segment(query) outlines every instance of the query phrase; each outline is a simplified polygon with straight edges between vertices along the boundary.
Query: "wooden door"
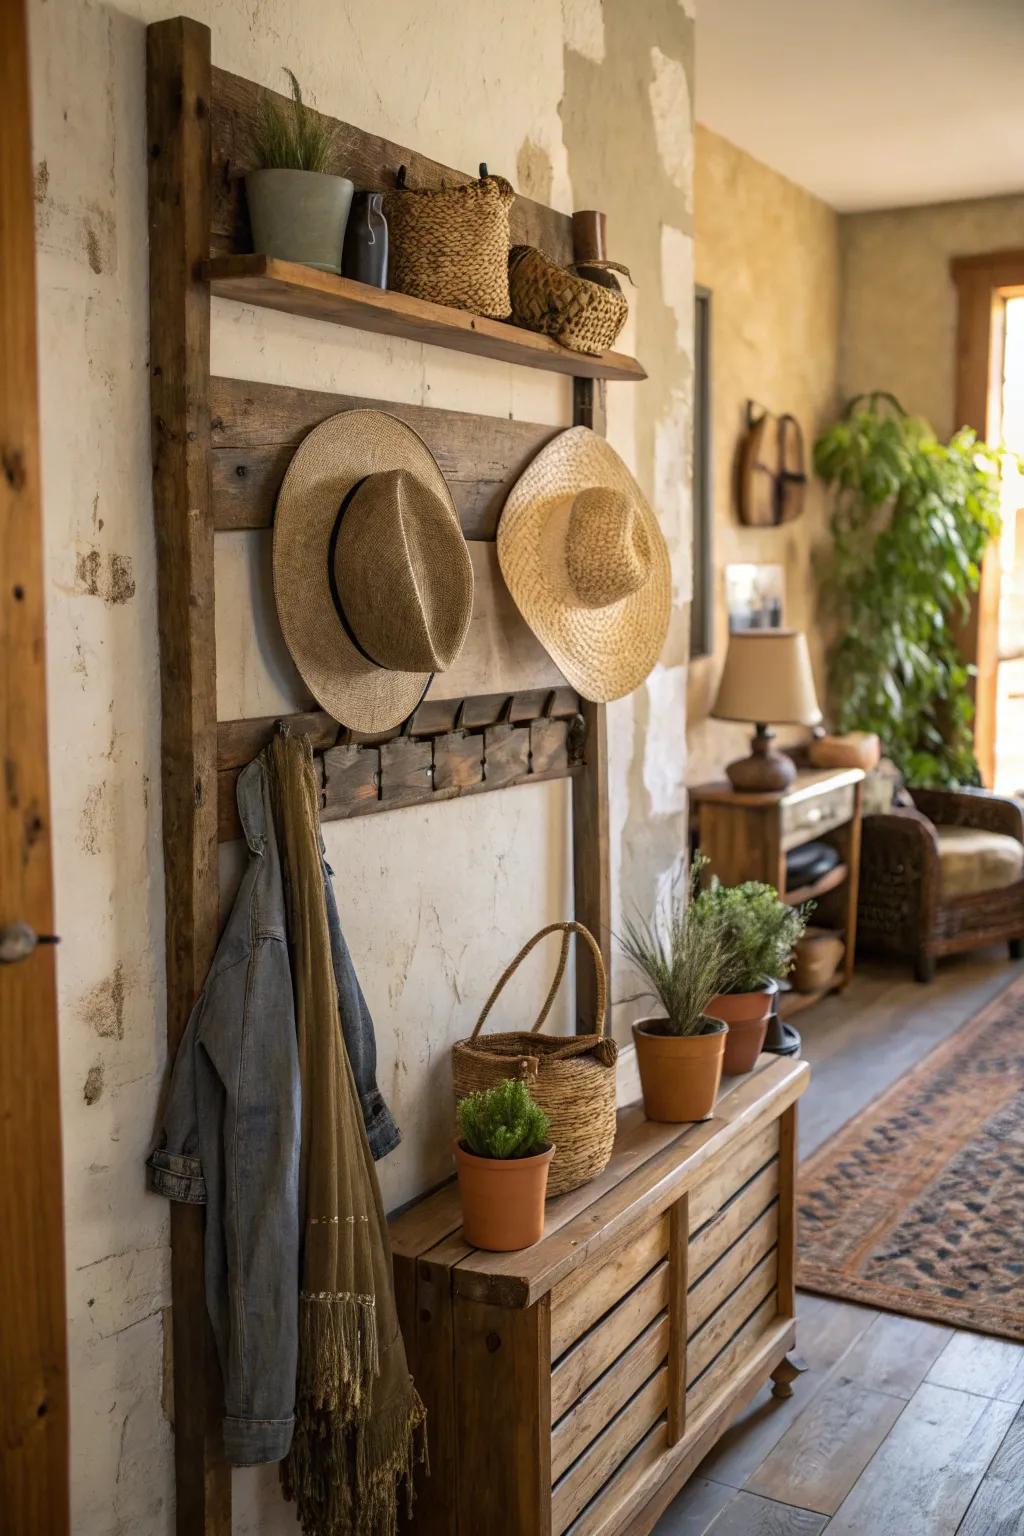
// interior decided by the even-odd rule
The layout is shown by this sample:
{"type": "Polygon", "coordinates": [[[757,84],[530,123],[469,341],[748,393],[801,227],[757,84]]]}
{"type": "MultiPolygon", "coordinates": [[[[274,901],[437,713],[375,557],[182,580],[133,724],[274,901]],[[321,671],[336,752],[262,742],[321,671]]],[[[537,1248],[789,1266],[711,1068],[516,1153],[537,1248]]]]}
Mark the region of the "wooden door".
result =
{"type": "Polygon", "coordinates": [[[0,1525],[6,1531],[43,1536],[68,1532],[68,1445],[61,1148],[54,951],[49,944],[33,945],[31,935],[51,935],[53,923],[44,649],[44,603],[38,419],[33,208],[25,0],[0,3],[0,739],[4,786],[0,824],[0,1263],[0,1525]]]}
{"type": "MultiPolygon", "coordinates": [[[[997,443],[1001,434],[1004,311],[1006,299],[1024,290],[1024,250],[1016,249],[953,259],[950,269],[957,289],[958,315],[955,402],[955,425],[972,427],[982,439],[997,443]]],[[[983,784],[992,787],[995,767],[996,709],[998,682],[998,624],[1000,593],[999,549],[993,542],[983,560],[979,590],[972,602],[971,613],[959,640],[964,659],[976,668],[971,685],[975,703],[974,746],[983,784]]]]}

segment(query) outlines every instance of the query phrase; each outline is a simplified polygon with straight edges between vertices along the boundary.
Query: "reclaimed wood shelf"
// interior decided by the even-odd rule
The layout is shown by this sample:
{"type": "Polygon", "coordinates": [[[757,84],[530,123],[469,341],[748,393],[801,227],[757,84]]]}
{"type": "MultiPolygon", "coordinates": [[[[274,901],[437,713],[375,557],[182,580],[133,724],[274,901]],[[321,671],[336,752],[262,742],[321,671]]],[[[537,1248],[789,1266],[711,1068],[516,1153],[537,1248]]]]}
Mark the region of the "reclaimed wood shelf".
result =
{"type": "Polygon", "coordinates": [[[214,296],[353,328],[385,334],[520,365],[584,378],[640,382],[647,374],[636,359],[613,351],[595,357],[570,351],[546,336],[502,322],[375,287],[307,266],[258,254],[212,257],[203,267],[214,296]]]}
{"type": "Polygon", "coordinates": [[[684,1126],[650,1122],[637,1104],[620,1111],[613,1155],[604,1172],[580,1188],[548,1201],[542,1241],[517,1253],[487,1253],[464,1240],[457,1187],[449,1183],[393,1218],[390,1225],[400,1317],[412,1371],[426,1401],[431,1427],[431,1476],[418,1479],[415,1529],[427,1536],[480,1531],[503,1536],[646,1536],[683,1482],[771,1375],[783,1396],[798,1368],[785,1358],[795,1339],[795,1216],[797,1101],[809,1078],[808,1064],[762,1054],[751,1073],[726,1082],[710,1121],[684,1126]]]}

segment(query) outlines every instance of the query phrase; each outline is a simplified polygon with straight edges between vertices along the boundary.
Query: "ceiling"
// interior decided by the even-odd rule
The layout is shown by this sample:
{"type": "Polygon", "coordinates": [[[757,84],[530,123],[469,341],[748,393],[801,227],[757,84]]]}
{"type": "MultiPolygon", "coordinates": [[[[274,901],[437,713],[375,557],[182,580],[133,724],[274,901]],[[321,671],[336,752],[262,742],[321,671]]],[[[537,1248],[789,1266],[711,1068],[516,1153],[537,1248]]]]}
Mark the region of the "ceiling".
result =
{"type": "Polygon", "coordinates": [[[696,115],[702,123],[842,211],[892,207],[1024,191],[1024,0],[701,0],[697,14],[696,115]]]}

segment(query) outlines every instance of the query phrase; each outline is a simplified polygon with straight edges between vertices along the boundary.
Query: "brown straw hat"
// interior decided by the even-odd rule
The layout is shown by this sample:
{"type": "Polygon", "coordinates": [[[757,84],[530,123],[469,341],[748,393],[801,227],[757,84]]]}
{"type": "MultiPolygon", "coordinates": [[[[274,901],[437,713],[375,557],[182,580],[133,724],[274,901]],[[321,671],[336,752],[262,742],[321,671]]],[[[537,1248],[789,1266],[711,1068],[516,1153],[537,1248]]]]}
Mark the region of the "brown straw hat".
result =
{"type": "Polygon", "coordinates": [[[605,440],[581,426],[561,433],[537,455],[514,486],[505,503],[497,533],[498,556],[504,579],[521,613],[570,683],[588,700],[606,702],[627,695],[643,681],[657,662],[668,629],[671,601],[670,558],[657,519],[627,467],[605,440]]]}
{"type": "Polygon", "coordinates": [[[440,468],[419,435],[398,419],[376,410],[351,410],[331,417],[310,432],[292,458],[278,496],[274,521],[273,570],[276,605],[285,640],[300,674],[320,705],[343,725],[367,733],[390,730],[413,713],[436,671],[448,670],[460,652],[471,621],[474,573],[456,509],[440,468]]]}

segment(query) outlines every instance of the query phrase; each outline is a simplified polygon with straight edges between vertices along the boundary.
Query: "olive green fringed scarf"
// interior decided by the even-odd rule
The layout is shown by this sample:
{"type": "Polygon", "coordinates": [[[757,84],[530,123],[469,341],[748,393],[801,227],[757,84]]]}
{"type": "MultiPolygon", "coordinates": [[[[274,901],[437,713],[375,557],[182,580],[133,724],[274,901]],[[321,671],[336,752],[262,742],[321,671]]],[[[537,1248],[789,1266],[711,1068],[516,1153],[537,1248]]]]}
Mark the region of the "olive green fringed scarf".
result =
{"type": "Polygon", "coordinates": [[[425,1455],[424,1410],[410,1375],[397,1318],[389,1241],[379,1188],[341,1031],[324,896],[319,833],[319,797],[308,738],[278,735],[267,752],[277,832],[284,870],[301,1084],[300,1230],[302,1237],[296,1424],[292,1447],[281,1472],[285,1497],[295,1500],[304,1536],[394,1536],[401,1490],[411,1506],[414,1460],[425,1455]]]}

